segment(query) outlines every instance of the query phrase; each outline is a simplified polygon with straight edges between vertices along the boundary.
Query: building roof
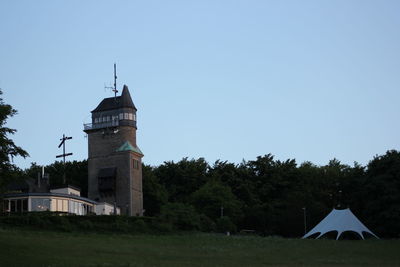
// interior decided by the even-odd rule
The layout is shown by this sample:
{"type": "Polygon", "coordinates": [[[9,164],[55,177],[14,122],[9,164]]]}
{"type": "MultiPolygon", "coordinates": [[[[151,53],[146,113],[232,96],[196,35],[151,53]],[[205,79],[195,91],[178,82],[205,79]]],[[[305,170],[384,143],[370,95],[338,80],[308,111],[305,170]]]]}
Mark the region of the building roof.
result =
{"type": "Polygon", "coordinates": [[[103,99],[100,103],[92,112],[97,112],[110,110],[122,108],[131,108],[135,110],[137,110],[133,102],[129,92],[128,87],[129,86],[125,85],[124,84],[121,96],[107,98],[103,99]]]}
{"type": "Polygon", "coordinates": [[[92,200],[87,198],[75,195],[69,194],[47,192],[45,193],[7,193],[2,196],[5,198],[11,198],[30,197],[61,197],[74,199],[84,201],[93,204],[97,204],[97,201],[92,200]]]}
{"type": "Polygon", "coordinates": [[[137,147],[132,146],[132,144],[128,141],[127,141],[115,151],[119,152],[126,151],[131,151],[137,153],[141,155],[143,155],[143,154],[139,148],[137,147]]]}

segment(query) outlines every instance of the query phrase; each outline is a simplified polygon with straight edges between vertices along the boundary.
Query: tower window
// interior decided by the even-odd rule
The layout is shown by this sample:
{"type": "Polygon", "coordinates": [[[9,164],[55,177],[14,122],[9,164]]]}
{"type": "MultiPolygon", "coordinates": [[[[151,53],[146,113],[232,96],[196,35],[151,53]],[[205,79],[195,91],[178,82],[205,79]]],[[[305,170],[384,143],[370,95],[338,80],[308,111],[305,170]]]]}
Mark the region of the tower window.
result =
{"type": "Polygon", "coordinates": [[[134,159],[133,159],[133,168],[135,169],[139,169],[139,161],[134,159]]]}
{"type": "Polygon", "coordinates": [[[98,118],[95,118],[94,121],[94,123],[98,123],[98,118]]]}
{"type": "Polygon", "coordinates": [[[123,120],[123,113],[120,113],[119,115],[119,119],[122,120],[123,120]]]}
{"type": "Polygon", "coordinates": [[[136,121],[136,114],[133,114],[133,120],[136,121]]]}
{"type": "Polygon", "coordinates": [[[133,114],[131,113],[129,113],[129,120],[133,120],[133,114]]]}
{"type": "Polygon", "coordinates": [[[129,114],[128,113],[124,113],[124,119],[127,120],[129,119],[129,114]]]}

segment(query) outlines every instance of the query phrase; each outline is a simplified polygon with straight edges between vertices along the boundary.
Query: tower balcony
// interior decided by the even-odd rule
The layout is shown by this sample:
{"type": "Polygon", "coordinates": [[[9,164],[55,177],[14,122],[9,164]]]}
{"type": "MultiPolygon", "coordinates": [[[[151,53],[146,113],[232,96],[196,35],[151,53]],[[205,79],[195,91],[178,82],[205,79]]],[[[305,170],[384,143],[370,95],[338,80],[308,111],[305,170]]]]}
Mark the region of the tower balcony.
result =
{"type": "Polygon", "coordinates": [[[88,131],[93,130],[105,128],[115,127],[120,125],[119,120],[112,120],[112,121],[97,123],[90,123],[84,124],[84,131],[88,131]]]}

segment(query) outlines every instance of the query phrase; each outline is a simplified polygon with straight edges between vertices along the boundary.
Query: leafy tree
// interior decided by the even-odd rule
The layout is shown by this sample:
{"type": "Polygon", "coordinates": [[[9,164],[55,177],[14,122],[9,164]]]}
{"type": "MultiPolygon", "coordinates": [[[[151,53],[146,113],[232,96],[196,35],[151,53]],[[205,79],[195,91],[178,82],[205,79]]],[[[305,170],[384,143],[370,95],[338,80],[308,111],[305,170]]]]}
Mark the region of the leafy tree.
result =
{"type": "MultiPolygon", "coordinates": [[[[29,156],[27,152],[23,149],[15,144],[13,140],[8,136],[14,134],[17,130],[9,128],[5,126],[8,119],[17,114],[17,110],[13,109],[11,105],[4,103],[3,99],[0,97],[0,185],[0,189],[4,189],[4,186],[8,183],[10,179],[15,178],[16,174],[19,170],[12,162],[13,157],[20,156],[25,157],[29,156]]],[[[0,96],[3,94],[0,89],[0,96]]]]}
{"type": "Polygon", "coordinates": [[[211,180],[215,181],[219,181],[223,184],[229,186],[235,196],[241,201],[249,205],[253,205],[259,203],[257,196],[253,193],[255,192],[254,183],[252,182],[251,175],[244,162],[242,164],[238,165],[224,161],[217,160],[214,164],[209,170],[209,175],[211,180]]]}
{"type": "MultiPolygon", "coordinates": [[[[81,195],[87,197],[88,195],[88,162],[87,160],[77,161],[76,160],[72,161],[66,162],[65,170],[67,182],[71,185],[78,186],[81,190],[81,195]]],[[[61,160],[51,165],[50,166],[50,167],[56,163],[61,164],[61,160]]],[[[61,177],[60,176],[62,182],[62,175],[61,177]]]]}
{"type": "Polygon", "coordinates": [[[197,190],[200,187],[207,181],[207,171],[209,167],[207,162],[202,158],[195,160],[189,160],[185,158],[175,164],[173,161],[169,162],[165,162],[154,170],[155,174],[158,178],[161,184],[164,185],[168,192],[170,202],[188,202],[190,194],[197,190]]]}
{"type": "Polygon", "coordinates": [[[257,204],[255,205],[250,205],[243,208],[244,215],[240,227],[242,229],[246,229],[255,230],[261,233],[265,233],[269,227],[268,228],[268,223],[270,222],[270,218],[268,218],[267,213],[270,209],[268,204],[257,204]]]}
{"type": "MultiPolygon", "coordinates": [[[[325,190],[323,185],[325,184],[324,172],[323,167],[317,166],[310,162],[303,162],[298,168],[299,182],[297,186],[297,192],[302,192],[302,197],[297,200],[301,206],[301,210],[297,210],[296,212],[300,211],[303,216],[303,208],[305,208],[307,219],[308,231],[317,224],[325,217],[327,213],[332,207],[330,204],[328,208],[328,206],[325,204],[326,194],[330,200],[330,196],[329,193],[323,193],[325,190]]],[[[302,229],[298,234],[298,236],[302,234],[304,230],[302,229]]]]}
{"type": "Polygon", "coordinates": [[[229,187],[224,185],[219,182],[214,181],[210,181],[192,194],[192,203],[196,208],[198,212],[204,214],[210,218],[215,220],[221,216],[221,208],[223,208],[223,214],[232,217],[236,222],[242,217],[241,210],[241,203],[237,200],[236,196],[232,193],[229,187]]]}
{"type": "Polygon", "coordinates": [[[158,177],[154,174],[154,170],[151,166],[143,164],[142,166],[143,174],[143,198],[145,213],[146,216],[154,216],[159,214],[163,205],[167,204],[168,198],[168,194],[164,186],[159,183],[158,177]]]}
{"type": "Polygon", "coordinates": [[[375,157],[367,166],[366,176],[363,182],[362,191],[358,195],[361,206],[360,211],[366,225],[371,228],[372,231],[376,230],[377,234],[383,237],[399,237],[400,229],[400,151],[390,150],[385,155],[375,157]]]}

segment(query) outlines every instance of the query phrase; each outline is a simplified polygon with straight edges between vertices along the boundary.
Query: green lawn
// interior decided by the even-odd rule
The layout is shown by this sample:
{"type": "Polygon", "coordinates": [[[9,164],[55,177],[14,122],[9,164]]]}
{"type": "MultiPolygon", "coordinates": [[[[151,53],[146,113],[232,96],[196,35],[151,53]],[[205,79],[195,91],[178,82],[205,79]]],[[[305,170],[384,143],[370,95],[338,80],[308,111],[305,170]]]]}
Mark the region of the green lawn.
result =
{"type": "Polygon", "coordinates": [[[337,241],[331,240],[308,240],[241,236],[227,236],[212,234],[150,235],[95,234],[48,232],[42,232],[15,230],[0,230],[0,266],[234,266],[295,265],[315,266],[328,265],[343,265],[400,266],[400,240],[337,241]]]}

